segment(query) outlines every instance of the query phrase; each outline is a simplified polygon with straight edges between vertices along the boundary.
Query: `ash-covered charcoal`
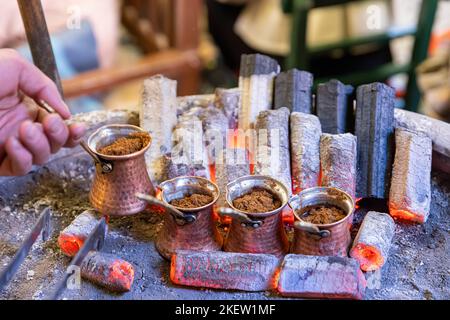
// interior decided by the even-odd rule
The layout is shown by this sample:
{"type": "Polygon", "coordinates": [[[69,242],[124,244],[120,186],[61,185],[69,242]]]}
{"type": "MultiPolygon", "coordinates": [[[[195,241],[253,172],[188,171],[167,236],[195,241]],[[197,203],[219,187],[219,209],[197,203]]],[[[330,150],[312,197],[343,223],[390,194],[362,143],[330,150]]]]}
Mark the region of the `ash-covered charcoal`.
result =
{"type": "Polygon", "coordinates": [[[167,179],[167,169],[165,166],[164,156],[171,151],[172,143],[172,131],[177,123],[177,119],[176,115],[177,109],[176,90],[177,82],[169,79],[161,75],[157,75],[149,78],[144,81],[142,95],[142,102],[140,110],[140,126],[145,130],[149,132],[152,139],[152,145],[146,153],[146,162],[148,172],[153,183],[158,184],[167,179]]]}
{"type": "Polygon", "coordinates": [[[215,165],[215,170],[216,182],[219,188],[220,192],[219,197],[217,201],[217,207],[224,207],[228,206],[226,200],[226,185],[230,182],[240,177],[250,174],[250,166],[249,162],[248,153],[246,149],[242,148],[228,148],[219,152],[218,160],[215,165]]]}
{"type": "Polygon", "coordinates": [[[123,292],[130,291],[134,280],[135,271],[133,266],[128,262],[112,254],[94,251],[90,251],[81,264],[81,274],[82,278],[90,281],[98,285],[115,292],[123,292]]]}
{"type": "Polygon", "coordinates": [[[257,291],[264,291],[274,289],[274,278],[280,262],[275,256],[267,254],[253,254],[222,252],[218,251],[212,252],[191,251],[179,250],[172,257],[171,261],[170,278],[173,283],[180,285],[209,288],[234,290],[257,291]]]}
{"type": "Polygon", "coordinates": [[[252,127],[259,113],[262,111],[271,109],[272,105],[273,87],[274,78],[280,71],[280,67],[275,60],[267,56],[259,54],[243,54],[241,58],[239,80],[239,87],[241,94],[238,125],[240,129],[246,130],[252,127]]]}
{"type": "Polygon", "coordinates": [[[177,111],[176,115],[178,116],[184,115],[188,113],[194,109],[201,110],[199,109],[204,109],[213,105],[214,101],[214,94],[208,94],[206,95],[194,95],[177,97],[177,111]]]}
{"type": "Polygon", "coordinates": [[[285,72],[281,72],[275,79],[275,89],[274,108],[277,109],[283,107],[287,107],[292,112],[301,112],[311,114],[313,106],[312,101],[312,97],[313,75],[309,72],[296,69],[292,69],[285,72]]]}
{"type": "Polygon", "coordinates": [[[394,113],[395,123],[395,128],[403,128],[412,131],[424,133],[431,138],[433,144],[432,167],[450,174],[450,123],[446,123],[442,121],[417,113],[399,109],[395,109],[394,113]]]}
{"type": "Polygon", "coordinates": [[[285,256],[284,260],[282,264],[278,282],[278,292],[283,296],[291,297],[312,298],[345,299],[363,299],[366,285],[366,281],[358,262],[354,259],[345,257],[323,256],[314,256],[294,254],[290,254],[285,256]]]}
{"type": "Polygon", "coordinates": [[[296,194],[305,189],[312,187],[318,186],[319,182],[320,168],[320,140],[322,133],[320,121],[316,116],[298,112],[292,112],[290,116],[290,149],[292,169],[292,174],[293,192],[296,194]]]}
{"type": "Polygon", "coordinates": [[[430,138],[423,134],[409,131],[405,129],[396,129],[395,134],[395,141],[396,147],[389,198],[389,212],[395,219],[406,220],[422,223],[426,222],[430,212],[431,192],[431,165],[432,143],[430,138]]]}
{"type": "Polygon", "coordinates": [[[357,153],[356,149],[357,139],[354,135],[347,133],[338,135],[324,134],[321,136],[320,147],[321,179],[321,186],[334,187],[342,190],[346,192],[355,199],[356,162],[357,153]]]}
{"type": "Polygon", "coordinates": [[[60,232],[58,239],[58,244],[62,252],[66,255],[70,257],[74,257],[76,255],[83,245],[85,240],[87,239],[96,226],[98,222],[97,218],[94,211],[90,210],[86,210],[76,217],[64,230],[60,232]]]}
{"type": "Polygon", "coordinates": [[[395,232],[395,223],[389,214],[372,211],[369,211],[364,218],[353,244],[350,254],[351,257],[359,261],[362,271],[372,271],[380,269],[385,263],[388,257],[391,242],[395,232]]]}
{"type": "Polygon", "coordinates": [[[192,116],[181,116],[173,133],[174,144],[170,156],[166,157],[167,165],[167,172],[168,180],[180,176],[186,175],[201,176],[209,179],[210,175],[208,167],[208,159],[205,147],[203,141],[203,135],[202,122],[198,117],[192,116]]]}
{"type": "Polygon", "coordinates": [[[240,88],[233,88],[229,89],[221,88],[217,88],[215,91],[215,98],[214,102],[216,107],[221,109],[224,113],[228,120],[228,127],[231,129],[236,129],[238,125],[239,101],[240,103],[241,92],[240,88]]]}
{"type": "Polygon", "coordinates": [[[348,98],[353,92],[353,87],[350,85],[346,85],[335,79],[333,79],[327,82],[319,84],[317,88],[316,103],[316,113],[319,118],[324,133],[335,134],[349,133],[350,121],[347,120],[353,115],[352,101],[348,98]]]}
{"type": "Polygon", "coordinates": [[[200,120],[202,121],[204,144],[208,158],[210,164],[214,164],[219,152],[224,149],[227,145],[228,125],[228,120],[222,110],[215,107],[216,106],[211,106],[206,109],[200,116],[200,120]]]}
{"type": "Polygon", "coordinates": [[[373,83],[357,87],[355,134],[358,138],[357,185],[357,198],[371,197],[380,198],[387,198],[389,190],[389,185],[394,149],[393,137],[394,131],[394,116],[395,92],[393,88],[381,83],[373,83]]]}
{"type": "Polygon", "coordinates": [[[256,160],[254,170],[254,174],[268,175],[284,183],[289,193],[292,192],[290,152],[289,143],[289,119],[290,113],[288,109],[284,107],[279,109],[263,111],[258,115],[255,126],[257,137],[257,147],[256,160]]]}

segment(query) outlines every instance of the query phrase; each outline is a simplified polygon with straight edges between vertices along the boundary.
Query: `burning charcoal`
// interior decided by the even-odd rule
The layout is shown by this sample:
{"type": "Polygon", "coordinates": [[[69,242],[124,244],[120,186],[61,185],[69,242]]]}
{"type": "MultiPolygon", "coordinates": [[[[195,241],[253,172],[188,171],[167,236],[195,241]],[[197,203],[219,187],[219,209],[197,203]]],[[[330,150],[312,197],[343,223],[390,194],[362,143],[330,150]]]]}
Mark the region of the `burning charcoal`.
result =
{"type": "Polygon", "coordinates": [[[450,124],[445,122],[422,115],[414,112],[410,112],[405,110],[395,109],[394,113],[395,121],[395,128],[404,128],[412,131],[425,133],[427,135],[432,139],[433,147],[432,164],[434,168],[445,172],[450,173],[450,124]]]}
{"type": "Polygon", "coordinates": [[[222,109],[227,118],[229,122],[229,129],[236,129],[238,122],[239,102],[240,100],[241,92],[239,88],[226,89],[222,88],[217,88],[215,91],[215,103],[216,107],[222,109]]]}
{"type": "Polygon", "coordinates": [[[357,155],[356,148],[357,140],[355,136],[349,133],[336,135],[326,134],[321,135],[320,148],[321,178],[321,186],[334,187],[340,189],[346,192],[355,199],[356,160],[357,155]]]}
{"type": "Polygon", "coordinates": [[[361,269],[364,271],[373,271],[382,267],[387,259],[392,240],[395,230],[395,224],[392,218],[387,214],[373,211],[369,211],[366,215],[361,225],[350,252],[350,256],[360,262],[361,269]]]}
{"type": "Polygon", "coordinates": [[[172,256],[171,263],[170,278],[173,283],[188,286],[222,289],[253,291],[262,291],[274,289],[274,277],[280,262],[275,256],[266,254],[253,254],[222,252],[218,251],[212,252],[188,251],[180,250],[172,256]]]}
{"type": "Polygon", "coordinates": [[[248,155],[247,150],[242,148],[228,148],[219,153],[219,157],[220,161],[216,162],[215,171],[216,177],[216,181],[220,191],[220,195],[217,203],[217,207],[227,207],[226,198],[226,185],[230,182],[242,176],[249,175],[250,173],[250,169],[248,155]]]}
{"type": "Polygon", "coordinates": [[[358,144],[357,198],[368,197],[387,198],[389,186],[390,173],[393,155],[394,109],[394,102],[395,94],[394,89],[381,83],[373,83],[357,87],[357,95],[355,133],[358,139],[358,144]]]}
{"type": "Polygon", "coordinates": [[[114,255],[95,251],[90,251],[81,264],[81,276],[83,278],[108,289],[115,292],[124,292],[130,290],[134,280],[134,276],[135,272],[133,267],[129,262],[125,261],[114,255]]]}
{"type": "Polygon", "coordinates": [[[392,177],[389,198],[389,211],[392,217],[403,220],[407,220],[422,223],[426,222],[430,211],[431,191],[431,163],[432,143],[430,138],[420,133],[416,133],[403,129],[396,129],[395,134],[396,151],[394,163],[392,171],[392,177]]]}
{"type": "Polygon", "coordinates": [[[151,134],[152,141],[152,145],[146,153],[146,159],[147,167],[151,180],[157,184],[167,179],[167,171],[165,167],[164,155],[171,151],[172,141],[172,131],[177,122],[176,114],[177,110],[176,91],[176,81],[158,75],[149,78],[144,81],[142,97],[142,103],[140,111],[140,126],[151,134]]]}
{"type": "Polygon", "coordinates": [[[213,106],[208,108],[201,114],[200,119],[202,122],[203,130],[204,144],[208,158],[210,164],[214,164],[219,152],[225,148],[227,144],[228,124],[228,120],[222,110],[213,106]]]}
{"type": "Polygon", "coordinates": [[[272,105],[273,85],[274,78],[280,72],[280,67],[276,61],[270,57],[259,54],[241,55],[241,61],[239,79],[239,88],[241,91],[241,95],[239,113],[239,128],[245,130],[252,128],[257,116],[261,111],[271,109],[272,105]]]}
{"type": "Polygon", "coordinates": [[[284,260],[282,264],[278,282],[278,291],[283,296],[291,297],[314,298],[353,299],[361,299],[363,298],[366,285],[366,281],[358,262],[354,259],[345,257],[323,256],[314,256],[293,254],[285,255],[284,260]]]}
{"type": "Polygon", "coordinates": [[[298,112],[292,112],[290,116],[291,157],[292,171],[293,192],[296,194],[302,190],[312,187],[318,186],[319,182],[320,166],[320,140],[322,132],[319,120],[316,116],[298,112]]]}
{"type": "Polygon", "coordinates": [[[283,182],[287,188],[290,194],[292,190],[291,180],[290,159],[289,136],[289,110],[284,107],[279,109],[263,111],[258,115],[255,126],[258,138],[257,143],[257,147],[256,161],[254,171],[255,174],[268,175],[283,182]]]}
{"type": "Polygon", "coordinates": [[[170,157],[166,158],[168,163],[168,173],[167,174],[169,179],[185,175],[199,176],[209,178],[208,161],[206,151],[203,144],[203,138],[202,123],[198,117],[192,116],[181,116],[175,129],[173,137],[174,141],[172,152],[170,157]]]}
{"type": "Polygon", "coordinates": [[[58,239],[58,243],[61,250],[64,254],[70,257],[75,256],[83,245],[85,241],[96,226],[98,221],[93,211],[88,210],[83,212],[74,219],[71,224],[64,229],[60,234],[58,239]]]}
{"type": "Polygon", "coordinates": [[[311,91],[313,83],[313,75],[308,72],[296,69],[292,69],[285,72],[281,72],[275,79],[275,90],[274,107],[277,109],[283,107],[289,108],[291,112],[301,112],[311,114],[312,112],[312,96],[311,91]]]}
{"type": "Polygon", "coordinates": [[[347,97],[353,93],[353,87],[350,85],[345,85],[337,80],[333,79],[329,81],[318,85],[316,102],[317,116],[319,117],[323,132],[333,134],[341,134],[349,131],[349,123],[347,123],[348,118],[352,115],[353,110],[351,102],[347,97]]]}

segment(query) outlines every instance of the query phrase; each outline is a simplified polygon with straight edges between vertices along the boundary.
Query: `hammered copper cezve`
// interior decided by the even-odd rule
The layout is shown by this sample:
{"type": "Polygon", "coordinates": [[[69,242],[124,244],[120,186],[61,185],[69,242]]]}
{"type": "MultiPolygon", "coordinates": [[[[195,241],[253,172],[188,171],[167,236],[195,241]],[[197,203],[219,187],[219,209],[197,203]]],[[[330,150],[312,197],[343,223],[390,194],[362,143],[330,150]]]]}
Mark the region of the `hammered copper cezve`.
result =
{"type": "Polygon", "coordinates": [[[277,256],[281,256],[287,253],[289,249],[289,245],[282,220],[282,211],[286,205],[288,200],[288,192],[284,184],[279,181],[268,176],[258,175],[249,175],[238,178],[227,185],[226,201],[230,208],[219,208],[219,214],[231,216],[232,220],[231,225],[224,244],[224,250],[230,252],[261,253],[272,254],[277,256]],[[279,198],[282,203],[280,207],[270,212],[252,213],[241,211],[233,206],[233,200],[249,192],[255,188],[262,188],[267,190],[279,198]]]}
{"type": "Polygon", "coordinates": [[[217,229],[213,216],[213,207],[219,196],[219,189],[214,183],[202,177],[188,176],[181,176],[164,182],[160,184],[162,201],[167,205],[173,207],[184,216],[186,221],[179,223],[183,218],[176,217],[172,214],[166,213],[164,217],[164,222],[156,241],[156,247],[159,253],[166,259],[170,259],[173,253],[179,250],[218,251],[222,248],[223,239],[217,229]],[[179,199],[194,193],[207,194],[213,197],[213,201],[204,206],[197,208],[185,208],[171,205],[170,202],[175,199],[179,199]],[[187,219],[192,216],[195,219],[187,219]]]}
{"type": "Polygon", "coordinates": [[[128,135],[133,132],[146,132],[137,126],[120,124],[102,126],[90,136],[87,144],[91,155],[96,163],[95,167],[96,171],[89,197],[92,206],[102,214],[121,216],[136,214],[142,211],[146,208],[146,202],[136,197],[135,193],[144,193],[154,195],[155,191],[147,171],[145,161],[144,155],[146,151],[150,146],[151,142],[142,149],[131,154],[117,156],[100,154],[98,150],[102,147],[112,143],[117,139],[128,135]]]}
{"type": "Polygon", "coordinates": [[[310,255],[333,256],[347,256],[349,247],[351,240],[350,228],[352,221],[354,209],[354,202],[352,197],[345,192],[339,189],[327,187],[315,187],[304,190],[290,199],[289,206],[293,209],[296,220],[294,224],[294,239],[291,250],[292,253],[310,255]],[[306,222],[301,219],[301,215],[310,208],[319,205],[331,205],[339,207],[346,212],[346,216],[342,219],[333,223],[327,224],[314,224],[306,222]]]}

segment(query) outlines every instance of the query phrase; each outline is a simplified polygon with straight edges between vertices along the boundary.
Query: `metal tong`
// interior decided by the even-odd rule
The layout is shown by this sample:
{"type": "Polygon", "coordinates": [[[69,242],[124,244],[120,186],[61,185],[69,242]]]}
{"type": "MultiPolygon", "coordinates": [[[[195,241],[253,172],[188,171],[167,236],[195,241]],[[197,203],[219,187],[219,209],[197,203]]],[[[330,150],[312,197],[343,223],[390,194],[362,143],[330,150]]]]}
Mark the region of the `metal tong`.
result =
{"type": "Polygon", "coordinates": [[[75,272],[75,270],[73,270],[73,266],[80,267],[84,259],[91,250],[100,251],[104,245],[106,230],[107,232],[107,226],[105,217],[102,217],[95,228],[84,242],[82,247],[77,254],[72,260],[66,271],[64,276],[57,286],[55,291],[50,298],[52,300],[56,300],[66,287],[67,281],[75,272]]]}
{"type": "Polygon", "coordinates": [[[0,290],[4,289],[8,285],[28,254],[31,248],[36,241],[41,232],[43,241],[49,240],[51,226],[50,221],[50,210],[47,206],[43,211],[37,221],[17,252],[6,268],[1,272],[0,277],[0,290]]]}

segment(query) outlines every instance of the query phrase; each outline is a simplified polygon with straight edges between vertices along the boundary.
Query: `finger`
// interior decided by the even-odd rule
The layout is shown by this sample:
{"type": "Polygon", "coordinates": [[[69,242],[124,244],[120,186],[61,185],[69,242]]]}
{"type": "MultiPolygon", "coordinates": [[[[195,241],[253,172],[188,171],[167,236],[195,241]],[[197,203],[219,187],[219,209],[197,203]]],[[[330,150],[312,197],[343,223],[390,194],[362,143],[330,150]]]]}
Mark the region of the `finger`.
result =
{"type": "Polygon", "coordinates": [[[45,133],[50,143],[51,151],[52,153],[56,153],[61,147],[65,145],[69,137],[69,129],[60,116],[56,114],[50,114],[46,116],[42,121],[42,125],[45,133]]]}
{"type": "Polygon", "coordinates": [[[34,164],[44,164],[50,156],[50,145],[41,127],[36,124],[30,121],[26,121],[22,123],[19,129],[19,139],[22,144],[32,155],[34,164]]]}
{"type": "Polygon", "coordinates": [[[69,138],[65,146],[66,147],[73,147],[79,144],[85,133],[86,129],[85,125],[81,123],[76,123],[69,126],[69,130],[70,134],[69,133],[69,138]]]}
{"type": "Polygon", "coordinates": [[[32,167],[32,156],[30,152],[22,145],[18,139],[14,137],[10,137],[5,144],[5,148],[7,153],[6,157],[0,165],[0,176],[9,176],[13,175],[15,176],[24,175],[30,171],[32,167]]]}
{"type": "Polygon", "coordinates": [[[69,109],[62,99],[54,82],[51,81],[48,77],[32,64],[24,59],[18,54],[10,54],[9,58],[19,71],[18,83],[18,87],[22,92],[36,100],[44,100],[54,108],[64,119],[68,119],[70,117],[70,113],[69,109]]]}

